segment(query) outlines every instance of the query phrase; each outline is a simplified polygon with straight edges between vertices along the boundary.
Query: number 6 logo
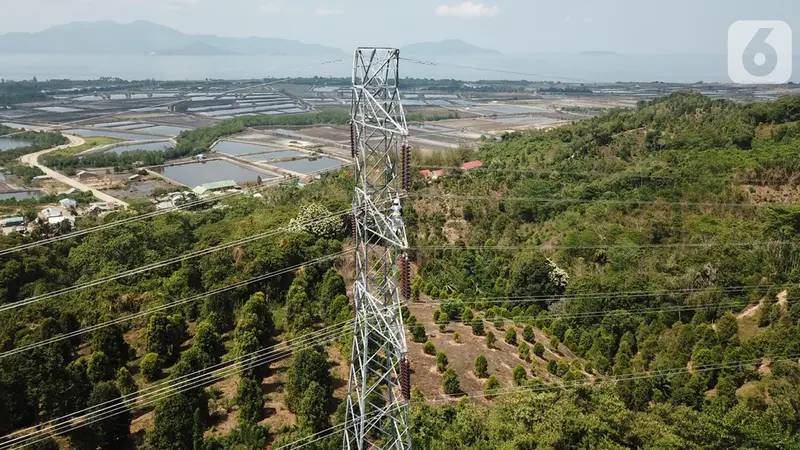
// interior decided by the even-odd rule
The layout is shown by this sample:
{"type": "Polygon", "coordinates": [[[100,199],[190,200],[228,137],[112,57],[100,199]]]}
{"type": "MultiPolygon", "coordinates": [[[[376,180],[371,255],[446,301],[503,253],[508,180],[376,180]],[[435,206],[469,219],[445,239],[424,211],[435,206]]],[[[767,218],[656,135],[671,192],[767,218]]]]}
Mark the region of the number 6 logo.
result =
{"type": "Polygon", "coordinates": [[[739,21],[730,26],[728,40],[728,69],[730,78],[734,83],[749,84],[781,84],[789,81],[792,74],[792,29],[783,21],[739,21]]]}

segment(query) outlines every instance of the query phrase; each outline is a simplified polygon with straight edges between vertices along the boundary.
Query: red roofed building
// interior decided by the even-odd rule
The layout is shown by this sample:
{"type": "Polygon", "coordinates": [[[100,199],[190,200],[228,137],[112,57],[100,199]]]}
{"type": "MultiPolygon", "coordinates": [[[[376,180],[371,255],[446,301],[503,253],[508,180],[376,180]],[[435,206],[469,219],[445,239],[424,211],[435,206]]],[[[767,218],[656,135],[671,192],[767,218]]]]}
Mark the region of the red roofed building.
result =
{"type": "Polygon", "coordinates": [[[461,169],[466,172],[472,169],[478,168],[483,166],[482,162],[478,160],[473,161],[467,162],[463,164],[461,169]]]}
{"type": "Polygon", "coordinates": [[[445,170],[442,169],[433,171],[426,169],[421,171],[420,172],[420,173],[424,178],[432,180],[435,180],[445,175],[446,174],[445,170]]]}

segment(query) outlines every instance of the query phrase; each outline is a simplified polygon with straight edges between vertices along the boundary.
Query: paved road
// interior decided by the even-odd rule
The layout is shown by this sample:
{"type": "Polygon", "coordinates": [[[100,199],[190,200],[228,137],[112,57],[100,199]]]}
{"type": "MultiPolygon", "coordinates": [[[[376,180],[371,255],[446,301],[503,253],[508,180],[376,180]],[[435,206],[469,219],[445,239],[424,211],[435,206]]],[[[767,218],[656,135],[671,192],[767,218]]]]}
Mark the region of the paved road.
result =
{"type": "Polygon", "coordinates": [[[125,202],[86,185],[77,180],[70,178],[39,163],[39,157],[44,154],[60,149],[78,146],[85,144],[85,140],[77,136],[69,135],[65,135],[70,140],[69,144],[64,145],[25,155],[20,158],[21,162],[27,165],[37,167],[42,170],[45,174],[60,182],[83,191],[91,191],[95,197],[104,202],[112,202],[127,208],[129,205],[125,202]]]}

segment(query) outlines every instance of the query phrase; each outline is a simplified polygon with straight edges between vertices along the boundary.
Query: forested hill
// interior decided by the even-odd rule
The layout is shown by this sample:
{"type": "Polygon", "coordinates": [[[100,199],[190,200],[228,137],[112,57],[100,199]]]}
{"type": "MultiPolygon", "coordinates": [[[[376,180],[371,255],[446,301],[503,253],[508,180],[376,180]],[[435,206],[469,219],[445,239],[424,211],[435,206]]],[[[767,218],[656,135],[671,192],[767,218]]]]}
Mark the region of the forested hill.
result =
{"type": "MultiPolygon", "coordinates": [[[[417,448],[517,449],[522,448],[650,448],[654,449],[793,448],[800,446],[800,260],[800,98],[794,97],[750,105],[708,98],[685,91],[626,111],[613,111],[601,117],[553,130],[508,134],[501,141],[485,144],[476,154],[486,167],[463,174],[455,168],[475,154],[441,154],[417,159],[415,167],[449,167],[447,175],[429,184],[419,179],[408,210],[414,258],[421,267],[413,288],[421,300],[446,299],[438,315],[459,321],[464,313],[495,325],[544,331],[553,341],[553,353],[515,370],[513,382],[528,391],[496,396],[492,402],[442,407],[420,406],[412,409],[417,448]],[[556,364],[565,348],[586,360],[585,367],[556,364]]],[[[489,366],[489,373],[502,377],[506,369],[489,366]]],[[[462,381],[473,375],[461,372],[462,381]]]]}

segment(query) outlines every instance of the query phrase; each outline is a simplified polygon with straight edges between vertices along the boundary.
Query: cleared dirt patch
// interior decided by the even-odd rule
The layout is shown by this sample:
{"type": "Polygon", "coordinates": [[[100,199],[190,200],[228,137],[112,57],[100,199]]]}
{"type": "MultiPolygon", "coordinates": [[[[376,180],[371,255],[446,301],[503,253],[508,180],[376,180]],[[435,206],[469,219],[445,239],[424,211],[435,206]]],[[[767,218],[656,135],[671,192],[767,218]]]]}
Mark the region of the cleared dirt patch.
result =
{"type": "Polygon", "coordinates": [[[775,187],[767,186],[745,185],[744,188],[750,201],[757,204],[776,203],[796,203],[800,198],[800,188],[786,185],[775,187]]]}
{"type": "MultiPolygon", "coordinates": [[[[475,336],[470,327],[458,322],[451,323],[443,334],[433,320],[433,314],[439,305],[409,304],[410,311],[425,327],[428,338],[436,347],[437,351],[443,351],[448,357],[449,367],[453,367],[460,378],[461,390],[466,393],[475,393],[483,391],[486,380],[478,378],[474,373],[474,360],[483,353],[488,362],[488,374],[496,376],[503,387],[513,386],[512,371],[518,365],[525,367],[529,377],[536,376],[545,381],[557,380],[546,369],[547,361],[563,359],[571,361],[578,358],[562,345],[558,354],[549,349],[550,337],[539,330],[535,330],[536,340],[543,343],[546,349],[543,360],[532,354],[532,347],[530,343],[532,363],[526,362],[518,357],[518,348],[503,342],[505,331],[495,328],[491,322],[485,322],[486,332],[492,331],[498,339],[493,349],[487,348],[485,336],[475,336]],[[454,332],[460,335],[460,343],[455,342],[453,338],[454,332]]],[[[442,378],[436,367],[436,357],[423,353],[423,344],[410,341],[410,335],[408,339],[409,357],[412,368],[412,385],[418,388],[425,396],[434,396],[443,395],[442,378]]],[[[522,342],[522,331],[518,329],[518,342],[522,342]]],[[[486,403],[487,399],[479,398],[475,401],[486,403]]],[[[453,401],[457,401],[458,397],[452,397],[453,401]]]]}

